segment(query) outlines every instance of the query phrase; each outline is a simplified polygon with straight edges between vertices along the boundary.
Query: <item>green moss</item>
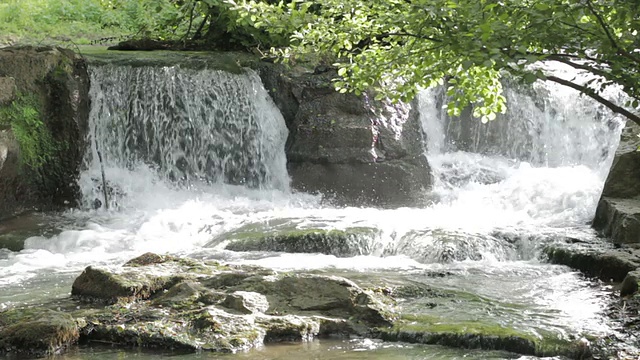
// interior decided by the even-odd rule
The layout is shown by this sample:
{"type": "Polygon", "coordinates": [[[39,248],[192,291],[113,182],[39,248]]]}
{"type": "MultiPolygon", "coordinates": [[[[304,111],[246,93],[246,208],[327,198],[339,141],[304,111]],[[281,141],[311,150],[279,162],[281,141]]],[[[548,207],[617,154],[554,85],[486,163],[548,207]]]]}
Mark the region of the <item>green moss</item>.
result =
{"type": "Polygon", "coordinates": [[[401,322],[396,325],[396,327],[411,331],[441,333],[443,332],[457,334],[481,334],[491,336],[499,336],[504,337],[515,336],[529,339],[535,341],[535,336],[521,332],[511,328],[505,327],[495,324],[490,324],[475,322],[457,322],[453,323],[445,321],[438,317],[427,315],[406,314],[401,316],[401,322]]]}
{"type": "Polygon", "coordinates": [[[20,352],[38,355],[52,354],[58,351],[62,347],[66,346],[78,340],[79,336],[78,329],[74,319],[70,315],[55,311],[44,309],[15,309],[0,313],[0,351],[8,349],[16,350],[20,352]]]}
{"type": "Polygon", "coordinates": [[[264,230],[242,229],[226,236],[226,240],[232,241],[225,249],[237,251],[275,251],[299,253],[321,253],[339,256],[350,256],[366,254],[370,252],[372,244],[372,240],[376,235],[378,230],[370,228],[361,228],[355,227],[342,230],[317,228],[307,229],[288,229],[264,230]]]}
{"type": "Polygon", "coordinates": [[[537,335],[497,324],[466,321],[453,322],[434,316],[422,314],[404,314],[392,329],[380,330],[388,335],[392,333],[396,340],[432,343],[461,347],[476,347],[488,350],[505,350],[525,354],[540,356],[567,356],[572,358],[581,357],[586,349],[580,342],[560,338],[557,334],[539,331],[537,335]]]}
{"type": "Polygon", "coordinates": [[[41,103],[35,95],[31,94],[18,94],[17,99],[7,106],[0,108],[0,125],[9,125],[20,147],[21,164],[27,166],[32,169],[37,170],[52,159],[56,149],[56,145],[49,130],[42,120],[41,107],[41,103]]]}

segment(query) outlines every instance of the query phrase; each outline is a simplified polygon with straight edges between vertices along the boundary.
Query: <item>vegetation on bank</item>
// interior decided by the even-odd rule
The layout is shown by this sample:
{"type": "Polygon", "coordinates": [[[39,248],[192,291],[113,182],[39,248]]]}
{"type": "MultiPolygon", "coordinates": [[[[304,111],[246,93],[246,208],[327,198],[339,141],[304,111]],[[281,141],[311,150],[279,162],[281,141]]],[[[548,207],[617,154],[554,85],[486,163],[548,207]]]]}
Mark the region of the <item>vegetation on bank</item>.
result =
{"type": "Polygon", "coordinates": [[[20,156],[21,164],[35,170],[40,168],[49,161],[54,153],[56,145],[49,130],[42,120],[41,111],[41,105],[36,95],[32,94],[19,94],[13,102],[6,106],[0,108],[0,125],[5,125],[10,127],[20,147],[20,156]]]}
{"type": "Polygon", "coordinates": [[[486,122],[506,110],[500,77],[507,73],[528,83],[541,79],[553,81],[578,90],[613,110],[640,124],[640,3],[632,0],[303,0],[0,0],[0,32],[28,36],[64,34],[83,42],[90,37],[127,36],[168,41],[186,48],[250,48],[265,55],[276,55],[286,61],[294,62],[311,57],[318,62],[337,67],[340,78],[334,82],[338,91],[360,93],[371,90],[380,97],[408,100],[421,88],[447,83],[450,100],[446,110],[452,115],[458,115],[469,104],[473,104],[473,114],[486,122]],[[593,76],[584,80],[551,73],[538,66],[540,60],[553,60],[593,76]],[[612,85],[622,86],[631,99],[623,106],[604,96],[605,90],[612,85]]]}

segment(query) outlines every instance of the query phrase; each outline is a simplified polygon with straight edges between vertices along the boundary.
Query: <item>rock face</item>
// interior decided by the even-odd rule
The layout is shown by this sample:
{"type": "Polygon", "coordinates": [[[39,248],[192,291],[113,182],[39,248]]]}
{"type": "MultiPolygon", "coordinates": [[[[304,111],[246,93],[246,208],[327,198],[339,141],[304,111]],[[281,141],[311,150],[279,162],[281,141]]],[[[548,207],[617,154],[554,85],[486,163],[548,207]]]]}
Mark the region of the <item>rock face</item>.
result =
{"type": "Polygon", "coordinates": [[[23,47],[0,49],[0,109],[5,115],[0,122],[0,220],[29,209],[48,209],[74,205],[79,194],[75,184],[85,147],[84,142],[89,111],[89,83],[85,61],[71,51],[58,48],[44,48],[23,47]],[[44,125],[42,136],[47,139],[46,143],[35,137],[30,122],[26,120],[25,109],[44,125]]]}
{"type": "Polygon", "coordinates": [[[431,186],[430,168],[423,154],[422,134],[417,107],[409,104],[393,104],[383,101],[377,101],[367,95],[340,94],[335,91],[330,80],[338,76],[332,71],[318,73],[304,73],[286,72],[277,66],[257,65],[262,80],[284,117],[290,132],[287,148],[288,169],[293,189],[314,193],[320,192],[331,202],[342,205],[360,205],[390,207],[420,204],[422,193],[431,186]]]}
{"type": "Polygon", "coordinates": [[[601,198],[598,205],[593,223],[593,227],[615,243],[619,244],[640,243],[640,154],[637,150],[640,143],[640,127],[631,121],[628,121],[621,135],[621,139],[609,174],[606,181],[601,198]]]}

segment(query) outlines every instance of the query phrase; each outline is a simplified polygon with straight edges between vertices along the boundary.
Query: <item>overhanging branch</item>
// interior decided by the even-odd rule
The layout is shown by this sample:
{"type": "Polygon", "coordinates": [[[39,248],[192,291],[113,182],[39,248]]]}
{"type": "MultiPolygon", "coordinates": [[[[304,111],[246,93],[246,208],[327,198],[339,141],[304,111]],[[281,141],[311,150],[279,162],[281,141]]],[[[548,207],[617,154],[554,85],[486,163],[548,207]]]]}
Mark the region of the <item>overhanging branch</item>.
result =
{"type": "Polygon", "coordinates": [[[640,126],[640,116],[631,112],[626,109],[622,107],[617,105],[596,93],[591,89],[585,86],[577,84],[567,80],[559,78],[555,76],[547,76],[546,79],[563,85],[571,88],[575,89],[599,102],[614,112],[622,115],[633,121],[640,126]]]}

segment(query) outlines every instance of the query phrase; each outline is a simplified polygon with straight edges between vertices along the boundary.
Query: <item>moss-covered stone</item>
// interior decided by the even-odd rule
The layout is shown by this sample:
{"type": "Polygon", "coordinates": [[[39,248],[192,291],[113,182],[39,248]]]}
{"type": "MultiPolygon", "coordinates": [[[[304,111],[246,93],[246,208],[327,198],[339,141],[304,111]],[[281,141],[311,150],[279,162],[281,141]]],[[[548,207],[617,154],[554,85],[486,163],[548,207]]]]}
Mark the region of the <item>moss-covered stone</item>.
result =
{"type": "Polygon", "coordinates": [[[433,316],[421,314],[423,315],[405,315],[391,328],[378,329],[374,332],[377,337],[389,341],[401,341],[413,343],[433,344],[463,348],[475,348],[487,350],[503,350],[525,355],[546,356],[567,356],[571,358],[582,359],[584,355],[590,353],[589,347],[580,341],[558,339],[557,335],[551,334],[544,334],[540,336],[495,324],[468,321],[464,322],[457,322],[433,316]]]}
{"type": "Polygon", "coordinates": [[[156,292],[169,288],[173,285],[183,280],[185,276],[178,274],[165,276],[135,272],[112,273],[104,269],[96,268],[89,266],[83,272],[74,282],[72,286],[72,295],[88,299],[104,301],[109,303],[113,303],[123,299],[128,299],[132,300],[141,299],[147,299],[156,292]]]}
{"type": "Polygon", "coordinates": [[[0,313],[0,352],[12,352],[25,353],[33,356],[48,355],[58,353],[78,340],[79,334],[75,320],[68,314],[46,309],[26,308],[22,309],[13,309],[0,313]]]}
{"type": "Polygon", "coordinates": [[[334,336],[365,335],[371,326],[390,326],[393,318],[392,301],[384,302],[385,295],[364,290],[354,283],[344,278],[309,274],[278,274],[270,270],[253,266],[227,266],[214,262],[206,262],[148,253],[134,259],[121,268],[105,269],[89,267],[75,280],[73,294],[83,298],[99,299],[113,303],[107,306],[93,303],[90,309],[83,308],[73,312],[81,329],[82,338],[87,341],[104,341],[129,346],[170,348],[191,351],[203,350],[225,352],[233,352],[257,346],[265,342],[309,340],[317,336],[334,336]]]}
{"type": "Polygon", "coordinates": [[[344,230],[330,229],[293,229],[273,231],[263,231],[251,229],[240,230],[231,234],[225,238],[231,242],[226,246],[226,250],[239,251],[273,251],[293,253],[319,253],[343,257],[347,257],[370,254],[373,250],[374,241],[378,234],[379,230],[371,228],[349,228],[344,230]]]}
{"type": "Polygon", "coordinates": [[[192,52],[184,51],[180,52],[170,51],[118,51],[108,50],[104,47],[89,46],[79,48],[82,54],[93,66],[109,65],[138,67],[147,66],[154,66],[158,67],[167,66],[177,66],[197,70],[210,69],[223,71],[236,74],[240,74],[244,72],[243,67],[253,67],[254,64],[260,61],[260,58],[245,52],[192,52]]]}

